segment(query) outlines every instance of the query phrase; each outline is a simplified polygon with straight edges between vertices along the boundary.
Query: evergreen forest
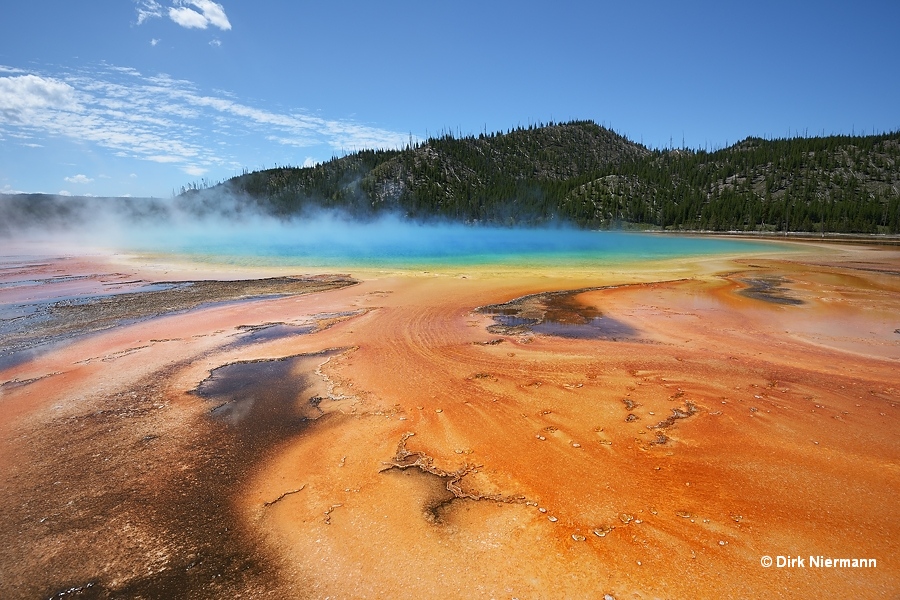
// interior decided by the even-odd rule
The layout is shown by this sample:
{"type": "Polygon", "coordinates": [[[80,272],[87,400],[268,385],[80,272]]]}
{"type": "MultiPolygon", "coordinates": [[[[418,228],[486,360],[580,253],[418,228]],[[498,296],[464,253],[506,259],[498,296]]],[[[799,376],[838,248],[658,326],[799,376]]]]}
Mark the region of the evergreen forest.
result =
{"type": "MultiPolygon", "coordinates": [[[[287,218],[317,209],[339,209],[362,219],[391,211],[413,220],[445,219],[473,223],[521,226],[566,223],[593,229],[638,229],[900,234],[900,132],[863,136],[842,135],[769,139],[751,137],[720,150],[649,149],[589,120],[518,127],[506,132],[465,136],[442,135],[396,150],[363,150],[310,167],[282,167],[245,173],[211,188],[247,196],[266,212],[287,218]]],[[[206,186],[194,184],[181,190],[181,200],[209,202],[206,186]]]]}

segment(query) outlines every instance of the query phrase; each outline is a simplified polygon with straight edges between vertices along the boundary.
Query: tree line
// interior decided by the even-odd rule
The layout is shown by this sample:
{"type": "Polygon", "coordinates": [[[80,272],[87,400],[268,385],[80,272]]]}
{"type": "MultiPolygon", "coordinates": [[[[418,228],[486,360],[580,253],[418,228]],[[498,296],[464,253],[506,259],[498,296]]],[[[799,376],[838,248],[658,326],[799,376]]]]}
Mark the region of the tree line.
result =
{"type": "Polygon", "coordinates": [[[286,167],[245,173],[221,184],[249,196],[271,213],[288,217],[314,208],[339,209],[362,218],[393,210],[413,219],[443,218],[467,222],[512,225],[538,225],[561,220],[587,228],[655,228],[676,230],[900,233],[900,132],[863,136],[798,137],[779,139],[748,138],[730,147],[714,151],[679,149],[651,150],[589,120],[524,126],[502,133],[456,136],[448,133],[396,150],[364,150],[308,168],[286,167]]]}

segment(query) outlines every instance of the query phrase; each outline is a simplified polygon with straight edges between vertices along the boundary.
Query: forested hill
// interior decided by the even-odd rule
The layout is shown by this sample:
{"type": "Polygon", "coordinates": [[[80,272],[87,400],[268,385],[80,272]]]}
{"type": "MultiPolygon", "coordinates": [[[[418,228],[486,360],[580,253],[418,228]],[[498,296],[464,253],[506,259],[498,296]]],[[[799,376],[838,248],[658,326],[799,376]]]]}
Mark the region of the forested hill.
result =
{"type": "MultiPolygon", "coordinates": [[[[522,128],[503,133],[457,138],[447,135],[398,150],[362,151],[308,168],[279,168],[243,174],[220,185],[251,196],[265,211],[286,217],[316,207],[341,209],[361,217],[392,210],[413,219],[443,218],[468,222],[526,225],[563,221],[591,228],[649,227],[674,229],[900,233],[900,132],[868,136],[839,136],[767,140],[753,137],[715,152],[678,149],[650,150],[590,121],[577,121],[522,128]]],[[[182,200],[207,198],[196,189],[186,189],[182,200]]]]}

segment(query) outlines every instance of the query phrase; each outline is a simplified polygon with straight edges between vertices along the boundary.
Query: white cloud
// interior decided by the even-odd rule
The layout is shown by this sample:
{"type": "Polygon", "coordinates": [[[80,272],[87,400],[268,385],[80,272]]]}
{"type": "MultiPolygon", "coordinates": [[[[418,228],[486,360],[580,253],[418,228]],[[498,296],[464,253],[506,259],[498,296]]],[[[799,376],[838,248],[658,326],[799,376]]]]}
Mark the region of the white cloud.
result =
{"type": "Polygon", "coordinates": [[[69,191],[65,190],[60,190],[58,193],[58,195],[63,196],[70,196],[72,195],[69,191]]]}
{"type": "Polygon", "coordinates": [[[161,5],[154,0],[138,0],[136,3],[138,4],[137,11],[138,15],[137,24],[140,25],[148,19],[153,18],[161,17],[163,13],[163,9],[161,5]]]}
{"type": "Polygon", "coordinates": [[[221,47],[222,43],[220,39],[214,39],[209,42],[210,47],[211,46],[216,47],[221,47]]]}
{"type": "Polygon", "coordinates": [[[232,26],[221,4],[208,0],[171,0],[171,5],[167,8],[155,0],[136,0],[137,24],[141,25],[150,18],[159,18],[166,15],[175,23],[186,28],[207,29],[210,25],[224,31],[231,30],[232,26]]]}
{"type": "Polygon", "coordinates": [[[130,173],[129,176],[131,178],[136,178],[139,176],[135,173],[130,173]]]}
{"type": "Polygon", "coordinates": [[[182,171],[190,175],[195,176],[202,176],[209,170],[195,165],[186,165],[188,166],[182,167],[182,171]]]}
{"type": "Polygon", "coordinates": [[[283,145],[301,148],[308,147],[316,145],[317,141],[310,137],[286,137],[270,135],[265,138],[268,140],[283,145]]]}
{"type": "Polygon", "coordinates": [[[142,74],[137,69],[130,67],[120,67],[120,66],[105,64],[104,62],[104,66],[111,71],[122,73],[139,77],[142,74]]]}
{"type": "Polygon", "coordinates": [[[152,38],[150,42],[150,45],[156,47],[161,40],[156,38],[152,38]]]}
{"type": "Polygon", "coordinates": [[[43,110],[54,110],[77,111],[79,106],[75,89],[67,83],[49,78],[44,78],[29,74],[10,77],[0,77],[0,114],[6,120],[22,122],[27,121],[32,113],[43,110]]]}
{"type": "Polygon", "coordinates": [[[319,164],[320,161],[318,161],[312,157],[306,157],[302,165],[302,167],[306,168],[313,167],[319,164]]]}
{"type": "Polygon", "coordinates": [[[175,0],[175,4],[185,5],[189,4],[197,8],[202,12],[202,16],[206,19],[208,23],[224,31],[231,30],[231,25],[226,15],[222,5],[210,0],[175,0]]]}
{"type": "Polygon", "coordinates": [[[168,9],[168,15],[170,19],[180,26],[187,28],[191,28],[206,29],[209,24],[209,20],[201,14],[187,7],[174,7],[168,9]]]}
{"type": "Polygon", "coordinates": [[[403,147],[409,135],[344,120],[329,120],[300,111],[277,112],[244,103],[227,92],[203,93],[192,82],[159,75],[148,77],[133,69],[103,64],[88,71],[65,72],[49,76],[39,73],[0,77],[0,137],[18,144],[35,144],[57,136],[107,149],[114,156],[175,165],[182,169],[223,168],[243,161],[236,157],[240,142],[250,136],[283,146],[305,148],[326,145],[335,150],[403,147]]]}
{"type": "Polygon", "coordinates": [[[82,174],[78,174],[71,177],[65,177],[64,180],[71,183],[82,184],[86,184],[94,181],[94,179],[88,177],[82,174]]]}

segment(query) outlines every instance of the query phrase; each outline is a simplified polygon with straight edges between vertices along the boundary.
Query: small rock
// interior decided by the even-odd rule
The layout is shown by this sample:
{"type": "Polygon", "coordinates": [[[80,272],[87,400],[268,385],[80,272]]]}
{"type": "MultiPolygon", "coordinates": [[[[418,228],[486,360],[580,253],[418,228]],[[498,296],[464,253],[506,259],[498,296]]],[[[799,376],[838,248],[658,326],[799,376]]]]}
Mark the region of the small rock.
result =
{"type": "Polygon", "coordinates": [[[543,507],[540,507],[538,510],[542,513],[546,513],[547,511],[547,509],[543,507]]]}
{"type": "Polygon", "coordinates": [[[557,522],[558,520],[558,518],[554,516],[549,516],[548,519],[552,522],[557,522]]]}
{"type": "Polygon", "coordinates": [[[578,443],[574,443],[573,441],[572,446],[572,447],[576,448],[580,448],[582,446],[578,443]]]}
{"type": "Polygon", "coordinates": [[[437,408],[435,412],[437,413],[441,413],[443,412],[441,408],[437,408]]]}
{"type": "Polygon", "coordinates": [[[600,537],[604,537],[614,529],[614,527],[601,527],[603,528],[594,529],[593,532],[596,536],[600,537]]]}
{"type": "Polygon", "coordinates": [[[585,536],[578,534],[573,534],[571,538],[575,541],[585,541],[585,536]]]}

